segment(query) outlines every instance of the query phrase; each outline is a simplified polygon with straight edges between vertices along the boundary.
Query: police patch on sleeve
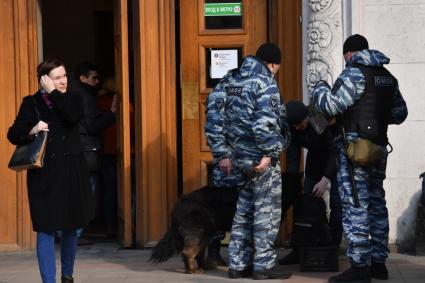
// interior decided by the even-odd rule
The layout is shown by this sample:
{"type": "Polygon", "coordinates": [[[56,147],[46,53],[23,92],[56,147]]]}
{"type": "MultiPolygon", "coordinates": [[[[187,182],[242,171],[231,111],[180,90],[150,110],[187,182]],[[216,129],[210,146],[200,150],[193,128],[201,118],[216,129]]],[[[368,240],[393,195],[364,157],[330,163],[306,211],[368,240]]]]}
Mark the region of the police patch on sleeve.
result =
{"type": "Polygon", "coordinates": [[[223,109],[224,105],[224,99],[222,98],[217,98],[215,101],[215,106],[218,111],[221,111],[219,110],[223,109]]]}
{"type": "Polygon", "coordinates": [[[272,111],[276,110],[276,109],[279,104],[278,100],[275,96],[271,96],[270,99],[270,103],[269,103],[271,110],[274,110],[272,111]]]}

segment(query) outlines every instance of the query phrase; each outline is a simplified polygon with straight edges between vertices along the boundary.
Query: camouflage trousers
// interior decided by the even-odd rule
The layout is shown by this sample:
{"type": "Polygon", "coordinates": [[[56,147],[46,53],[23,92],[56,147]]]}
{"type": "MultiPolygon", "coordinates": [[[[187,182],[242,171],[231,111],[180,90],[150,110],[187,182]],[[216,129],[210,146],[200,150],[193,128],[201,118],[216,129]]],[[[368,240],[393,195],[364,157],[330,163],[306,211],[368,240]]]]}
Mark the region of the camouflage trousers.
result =
{"type": "MultiPolygon", "coordinates": [[[[219,168],[218,162],[214,165],[212,174],[212,184],[217,187],[237,187],[242,186],[246,182],[243,178],[241,173],[236,170],[232,170],[232,174],[229,176],[223,171],[219,168]]],[[[209,180],[209,184],[210,182],[211,180],[209,180]]]]}
{"type": "Polygon", "coordinates": [[[343,151],[340,149],[337,179],[342,208],[342,220],[345,236],[349,243],[347,252],[347,256],[350,258],[352,265],[359,266],[367,266],[371,260],[378,262],[384,262],[388,255],[388,234],[389,230],[388,213],[386,206],[385,193],[383,186],[383,181],[385,178],[387,156],[383,157],[376,165],[364,166],[353,166],[353,172],[355,176],[355,184],[358,192],[360,207],[355,208],[352,191],[352,183],[348,168],[347,158],[343,151]]]}
{"type": "Polygon", "coordinates": [[[240,190],[236,211],[233,221],[229,246],[229,268],[236,270],[242,270],[246,269],[248,264],[253,261],[254,271],[264,270],[275,266],[276,253],[273,247],[279,229],[281,214],[281,200],[282,186],[280,166],[278,162],[275,167],[270,166],[265,172],[258,174],[248,181],[244,187],[240,190]]]}

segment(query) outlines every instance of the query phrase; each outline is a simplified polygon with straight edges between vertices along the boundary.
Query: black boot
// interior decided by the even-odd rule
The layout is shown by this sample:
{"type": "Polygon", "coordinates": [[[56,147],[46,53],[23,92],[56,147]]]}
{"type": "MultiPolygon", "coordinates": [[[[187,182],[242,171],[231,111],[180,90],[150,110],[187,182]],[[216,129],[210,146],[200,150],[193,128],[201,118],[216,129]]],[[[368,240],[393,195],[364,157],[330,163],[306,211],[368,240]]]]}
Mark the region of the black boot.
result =
{"type": "Polygon", "coordinates": [[[291,252],[281,259],[278,262],[279,265],[288,265],[299,264],[299,250],[295,248],[291,251],[291,252]]]}
{"type": "Polygon", "coordinates": [[[208,247],[208,251],[205,268],[206,267],[208,269],[212,269],[217,267],[218,266],[227,266],[227,264],[223,259],[220,254],[220,252],[221,244],[220,239],[214,239],[210,244],[208,247]]]}
{"type": "Polygon", "coordinates": [[[232,269],[229,268],[228,273],[228,277],[232,279],[238,279],[247,277],[251,277],[253,272],[252,265],[251,265],[246,268],[247,269],[242,270],[238,270],[232,269]]]}
{"type": "Polygon", "coordinates": [[[72,276],[66,276],[62,275],[61,278],[61,282],[64,283],[73,283],[74,281],[72,276]]]}
{"type": "Polygon", "coordinates": [[[331,283],[346,282],[367,283],[371,282],[371,277],[370,270],[368,266],[362,267],[351,266],[350,268],[343,272],[335,276],[329,278],[328,282],[331,283]]]}
{"type": "Polygon", "coordinates": [[[370,269],[371,277],[375,279],[384,280],[388,280],[388,271],[386,267],[385,263],[376,262],[372,261],[371,264],[370,269]]]}
{"type": "Polygon", "coordinates": [[[254,271],[253,274],[253,279],[256,280],[278,279],[287,279],[292,276],[292,272],[287,272],[283,270],[276,265],[274,267],[267,269],[259,271],[254,271]]]}

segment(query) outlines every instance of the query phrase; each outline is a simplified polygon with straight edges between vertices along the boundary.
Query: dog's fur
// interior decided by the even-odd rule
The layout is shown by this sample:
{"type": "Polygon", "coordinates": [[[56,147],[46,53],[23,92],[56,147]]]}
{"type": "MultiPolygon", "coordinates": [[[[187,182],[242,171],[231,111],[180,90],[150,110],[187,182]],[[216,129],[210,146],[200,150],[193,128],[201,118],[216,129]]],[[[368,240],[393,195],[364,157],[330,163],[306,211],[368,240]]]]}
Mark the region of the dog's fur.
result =
{"type": "Polygon", "coordinates": [[[160,263],[166,261],[172,256],[177,253],[182,255],[186,273],[202,273],[205,268],[205,251],[211,240],[218,231],[230,231],[238,197],[238,192],[236,188],[226,188],[204,187],[184,196],[177,201],[173,209],[171,217],[171,225],[166,233],[153,250],[149,261],[155,263],[160,263]],[[195,260],[196,260],[198,268],[195,267],[195,260]]]}

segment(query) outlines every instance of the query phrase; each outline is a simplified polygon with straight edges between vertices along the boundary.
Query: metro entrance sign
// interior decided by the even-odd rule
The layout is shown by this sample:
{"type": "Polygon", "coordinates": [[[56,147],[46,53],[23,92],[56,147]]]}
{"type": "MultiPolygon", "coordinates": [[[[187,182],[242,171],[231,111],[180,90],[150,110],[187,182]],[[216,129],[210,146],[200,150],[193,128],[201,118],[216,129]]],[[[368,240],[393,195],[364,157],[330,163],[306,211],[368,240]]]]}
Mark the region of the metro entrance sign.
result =
{"type": "Polygon", "coordinates": [[[204,6],[204,15],[207,16],[242,16],[242,3],[205,3],[204,6]]]}

